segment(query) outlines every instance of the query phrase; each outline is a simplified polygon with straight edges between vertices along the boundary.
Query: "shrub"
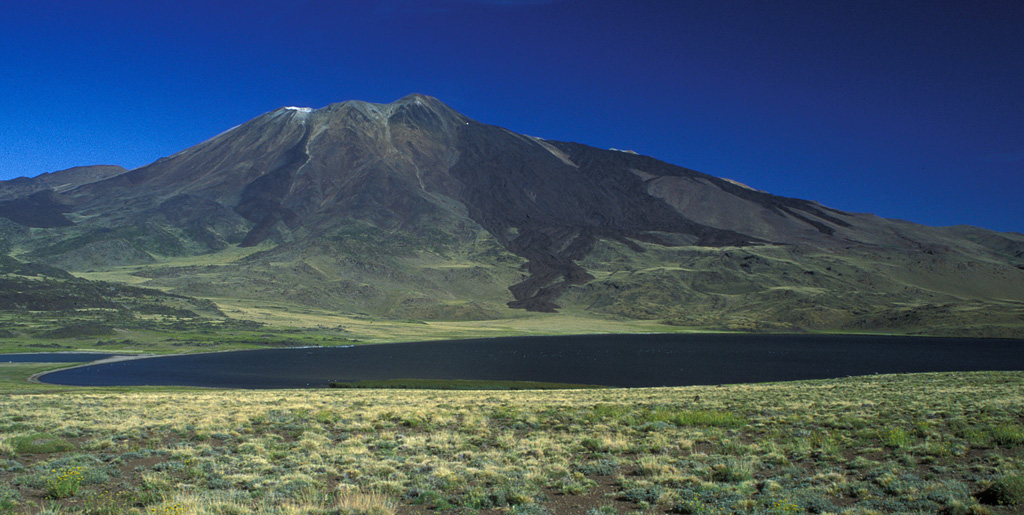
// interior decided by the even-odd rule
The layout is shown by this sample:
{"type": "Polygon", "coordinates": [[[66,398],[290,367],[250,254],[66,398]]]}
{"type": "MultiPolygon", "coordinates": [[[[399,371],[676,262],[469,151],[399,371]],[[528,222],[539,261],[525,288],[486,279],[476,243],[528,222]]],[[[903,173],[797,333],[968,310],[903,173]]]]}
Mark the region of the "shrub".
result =
{"type": "Polygon", "coordinates": [[[1016,475],[1008,475],[999,479],[988,488],[978,495],[979,500],[987,504],[996,505],[1015,505],[1024,504],[1024,476],[1016,475]]]}
{"type": "Polygon", "coordinates": [[[750,461],[730,460],[726,463],[717,465],[712,469],[711,478],[716,481],[723,482],[740,482],[752,479],[753,475],[753,465],[750,461]]]}
{"type": "Polygon", "coordinates": [[[616,435],[601,435],[594,437],[586,437],[580,441],[581,447],[586,450],[597,453],[603,453],[620,451],[629,445],[629,441],[616,435]]]}
{"type": "Polygon", "coordinates": [[[988,432],[991,436],[992,442],[1001,446],[1008,447],[1014,447],[1024,445],[1024,426],[1016,424],[1002,424],[991,428],[988,432]]]}
{"type": "Polygon", "coordinates": [[[377,492],[366,492],[355,490],[341,491],[336,503],[341,515],[394,515],[397,508],[396,503],[391,499],[377,492]]]}
{"type": "Polygon", "coordinates": [[[62,439],[52,435],[44,433],[34,433],[30,434],[11,438],[7,441],[17,454],[44,454],[62,452],[73,450],[74,446],[68,442],[62,439]]]}
{"type": "Polygon", "coordinates": [[[172,503],[168,502],[155,508],[150,508],[149,513],[157,515],[182,515],[187,512],[185,505],[180,502],[176,502],[172,503]]]}
{"type": "Polygon", "coordinates": [[[577,472],[571,475],[565,477],[555,482],[554,487],[563,494],[572,495],[584,495],[596,486],[596,482],[588,478],[577,472]]]}
{"type": "Polygon", "coordinates": [[[119,515],[130,511],[133,506],[144,504],[144,499],[139,497],[134,490],[117,490],[96,493],[90,496],[83,496],[82,512],[89,515],[119,515]]]}
{"type": "Polygon", "coordinates": [[[496,506],[486,491],[482,488],[478,486],[470,489],[463,494],[459,500],[459,504],[466,507],[477,510],[494,508],[496,506]]]}
{"type": "Polygon", "coordinates": [[[282,498],[293,499],[302,499],[315,498],[319,490],[317,484],[309,477],[299,474],[292,474],[281,479],[282,483],[272,490],[275,495],[282,498]]]}
{"type": "Polygon", "coordinates": [[[94,322],[81,322],[67,325],[49,330],[40,335],[46,338],[80,338],[102,336],[107,336],[115,334],[114,329],[106,325],[94,322]]]}
{"type": "Polygon", "coordinates": [[[623,499],[638,504],[643,503],[654,504],[661,496],[664,490],[660,485],[648,484],[646,485],[640,485],[629,488],[624,491],[621,496],[623,499]]]}
{"type": "MultiPolygon", "coordinates": [[[[433,506],[437,510],[444,510],[452,508],[452,504],[446,499],[444,495],[437,491],[433,490],[423,490],[425,491],[418,492],[412,501],[412,504],[417,505],[433,506]]],[[[501,499],[501,504],[505,504],[503,496],[501,499]]]]}
{"type": "Polygon", "coordinates": [[[339,415],[331,411],[325,410],[321,410],[314,414],[314,418],[318,423],[325,424],[333,424],[339,420],[339,415]]]}
{"type": "Polygon", "coordinates": [[[662,459],[656,456],[647,455],[640,458],[637,463],[636,473],[642,476],[651,477],[656,477],[665,475],[671,473],[674,469],[662,459]]]}
{"type": "Polygon", "coordinates": [[[698,497],[692,492],[686,492],[684,497],[673,504],[670,510],[671,513],[686,515],[692,515],[701,513],[706,511],[706,507],[698,497]]]}
{"type": "Polygon", "coordinates": [[[949,505],[940,512],[943,515],[989,515],[990,511],[986,508],[977,504],[964,503],[959,501],[952,501],[949,505]]]}
{"type": "Polygon", "coordinates": [[[880,431],[878,437],[883,445],[893,448],[901,448],[910,444],[910,435],[904,428],[891,428],[891,429],[880,431]]]}
{"type": "Polygon", "coordinates": [[[804,510],[797,504],[788,500],[783,499],[781,500],[775,500],[770,507],[768,512],[774,515],[785,515],[802,513],[804,510]]]}
{"type": "Polygon", "coordinates": [[[505,498],[508,505],[515,506],[534,503],[533,494],[531,487],[524,483],[518,481],[511,484],[506,485],[501,488],[501,495],[505,498]]]}
{"type": "Polygon", "coordinates": [[[602,459],[596,462],[591,462],[578,465],[576,468],[579,472],[585,475],[612,476],[619,470],[619,463],[613,459],[602,459]]]}
{"type": "Polygon", "coordinates": [[[18,505],[18,495],[16,491],[11,489],[4,485],[0,485],[0,513],[6,513],[18,505]]]}
{"type": "Polygon", "coordinates": [[[52,476],[45,481],[46,497],[53,499],[63,499],[73,497],[79,490],[82,483],[83,471],[83,467],[69,467],[56,470],[51,470],[52,476]]]}
{"type": "Polygon", "coordinates": [[[531,503],[518,505],[507,512],[510,515],[549,515],[551,512],[543,506],[536,504],[531,503]]]}

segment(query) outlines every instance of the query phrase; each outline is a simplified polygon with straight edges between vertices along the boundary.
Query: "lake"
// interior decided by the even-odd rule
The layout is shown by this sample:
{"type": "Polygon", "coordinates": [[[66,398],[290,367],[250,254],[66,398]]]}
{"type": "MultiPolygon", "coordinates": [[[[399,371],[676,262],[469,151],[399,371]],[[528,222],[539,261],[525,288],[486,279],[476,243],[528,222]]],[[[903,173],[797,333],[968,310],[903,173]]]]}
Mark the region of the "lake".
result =
{"type": "Polygon", "coordinates": [[[1024,341],[1017,340],[814,335],[668,334],[521,337],[421,342],[341,347],[274,349],[183,355],[140,359],[87,366],[45,374],[39,380],[54,384],[92,386],[125,385],[173,385],[236,388],[316,388],[328,386],[330,382],[406,378],[535,381],[630,387],[673,386],[784,381],[889,373],[995,370],[1024,370],[1024,341]]]}

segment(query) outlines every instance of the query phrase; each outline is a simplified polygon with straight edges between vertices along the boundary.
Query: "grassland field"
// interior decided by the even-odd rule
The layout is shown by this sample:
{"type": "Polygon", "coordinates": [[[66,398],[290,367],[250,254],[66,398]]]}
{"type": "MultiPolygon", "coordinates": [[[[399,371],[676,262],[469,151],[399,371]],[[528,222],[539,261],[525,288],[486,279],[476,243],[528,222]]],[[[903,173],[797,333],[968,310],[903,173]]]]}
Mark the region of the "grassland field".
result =
{"type": "Polygon", "coordinates": [[[392,514],[437,513],[577,514],[748,513],[754,514],[1021,513],[1024,505],[1024,372],[944,373],[878,376],[786,383],[671,388],[510,391],[459,391],[349,388],[316,390],[237,391],[172,388],[74,388],[25,382],[29,375],[66,364],[0,364],[0,513],[134,514],[392,514]]]}
{"type": "MultiPolygon", "coordinates": [[[[169,354],[299,346],[325,346],[475,338],[585,334],[671,333],[710,332],[705,329],[669,325],[656,321],[603,319],[569,311],[554,314],[530,313],[515,318],[473,321],[443,321],[391,320],[355,314],[343,314],[280,302],[272,303],[238,299],[215,299],[218,305],[233,319],[258,323],[257,327],[222,327],[214,323],[198,327],[175,328],[166,324],[152,329],[101,325],[104,334],[87,334],[0,337],[0,353],[83,351],[129,354],[169,354]]],[[[22,325],[44,328],[68,325],[67,313],[7,313],[0,313],[0,327],[22,325]]],[[[86,328],[94,321],[81,313],[76,313],[86,328]]]]}

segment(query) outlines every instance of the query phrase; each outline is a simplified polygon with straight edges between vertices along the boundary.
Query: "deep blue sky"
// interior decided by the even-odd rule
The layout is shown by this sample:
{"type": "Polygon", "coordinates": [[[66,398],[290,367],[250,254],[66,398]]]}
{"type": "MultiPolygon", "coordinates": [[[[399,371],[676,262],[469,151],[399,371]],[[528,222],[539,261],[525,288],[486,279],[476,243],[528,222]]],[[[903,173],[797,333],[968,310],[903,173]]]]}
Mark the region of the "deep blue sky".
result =
{"type": "Polygon", "coordinates": [[[115,163],[132,169],[183,149],[267,111],[286,105],[318,107],[350,99],[389,102],[415,91],[435,96],[472,118],[535,136],[627,149],[778,194],[816,200],[833,207],[934,225],[969,224],[1024,233],[1024,2],[859,0],[760,1],[410,0],[372,1],[116,1],[6,0],[0,16],[0,180],[82,165],[115,163]]]}

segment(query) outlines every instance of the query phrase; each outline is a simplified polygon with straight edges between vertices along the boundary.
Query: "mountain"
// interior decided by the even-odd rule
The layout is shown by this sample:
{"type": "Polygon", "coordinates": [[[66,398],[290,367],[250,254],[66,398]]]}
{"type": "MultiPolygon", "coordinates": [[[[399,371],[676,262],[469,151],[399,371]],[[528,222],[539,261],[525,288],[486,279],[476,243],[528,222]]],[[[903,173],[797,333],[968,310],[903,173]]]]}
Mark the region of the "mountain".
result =
{"type": "Polygon", "coordinates": [[[44,173],[35,177],[21,177],[6,181],[0,181],[0,201],[24,197],[45,190],[52,190],[59,193],[73,189],[79,186],[109,178],[127,172],[123,167],[111,165],[97,165],[95,166],[80,166],[54,172],[44,173]]]}
{"type": "Polygon", "coordinates": [[[56,227],[74,225],[62,214],[69,210],[60,201],[56,193],[67,191],[82,185],[115,176],[127,172],[124,168],[118,166],[100,165],[76,167],[51,173],[45,173],[33,178],[21,177],[7,181],[0,181],[0,216],[31,227],[56,227]]]}
{"type": "Polygon", "coordinates": [[[2,253],[74,272],[125,270],[141,285],[193,297],[263,299],[386,318],[437,320],[516,318],[527,312],[564,312],[586,317],[655,320],[679,326],[756,330],[841,330],[1024,337],[1024,235],[963,226],[938,228],[833,209],[811,201],[778,196],[639,154],[530,137],[472,120],[431,97],[413,94],[388,105],[349,100],[319,109],[282,107],[152,164],[129,171],[106,169],[65,181],[37,178],[30,189],[23,179],[0,182],[2,253]]]}

